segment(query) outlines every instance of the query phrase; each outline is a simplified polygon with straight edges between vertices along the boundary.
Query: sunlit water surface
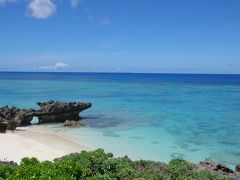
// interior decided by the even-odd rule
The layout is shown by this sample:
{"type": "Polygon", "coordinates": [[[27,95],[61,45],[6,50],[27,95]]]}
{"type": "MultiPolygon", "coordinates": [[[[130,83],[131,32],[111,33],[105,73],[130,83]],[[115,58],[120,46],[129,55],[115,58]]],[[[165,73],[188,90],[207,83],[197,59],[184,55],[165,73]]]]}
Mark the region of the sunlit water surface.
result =
{"type": "Polygon", "coordinates": [[[88,101],[93,103],[92,108],[81,113],[82,121],[86,126],[77,128],[64,128],[62,124],[58,124],[46,125],[54,131],[65,135],[71,137],[75,140],[94,148],[100,147],[119,156],[127,155],[134,159],[144,159],[165,161],[166,162],[174,158],[183,158],[191,161],[196,162],[209,158],[231,165],[235,165],[240,163],[240,75],[190,75],[168,74],[126,74],[94,73],[0,73],[0,106],[6,105],[27,108],[37,108],[34,102],[41,101],[55,100],[68,101],[88,101]]]}

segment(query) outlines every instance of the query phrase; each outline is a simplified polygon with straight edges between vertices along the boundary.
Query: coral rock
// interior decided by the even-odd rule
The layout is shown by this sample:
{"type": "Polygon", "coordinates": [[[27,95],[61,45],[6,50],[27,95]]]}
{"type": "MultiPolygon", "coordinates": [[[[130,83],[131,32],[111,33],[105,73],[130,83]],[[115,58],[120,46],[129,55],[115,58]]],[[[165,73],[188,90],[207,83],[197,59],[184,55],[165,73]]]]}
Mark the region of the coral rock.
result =
{"type": "Polygon", "coordinates": [[[34,117],[38,117],[40,123],[64,122],[69,119],[76,121],[80,120],[79,113],[82,111],[87,109],[91,107],[91,103],[73,102],[68,103],[64,102],[58,102],[51,101],[47,102],[38,102],[37,104],[38,106],[39,104],[40,108],[39,110],[29,109],[21,109],[14,107],[9,108],[8,106],[3,106],[5,107],[0,108],[0,132],[5,132],[7,128],[9,130],[14,130],[19,126],[23,126],[30,125],[33,118],[34,117]]]}

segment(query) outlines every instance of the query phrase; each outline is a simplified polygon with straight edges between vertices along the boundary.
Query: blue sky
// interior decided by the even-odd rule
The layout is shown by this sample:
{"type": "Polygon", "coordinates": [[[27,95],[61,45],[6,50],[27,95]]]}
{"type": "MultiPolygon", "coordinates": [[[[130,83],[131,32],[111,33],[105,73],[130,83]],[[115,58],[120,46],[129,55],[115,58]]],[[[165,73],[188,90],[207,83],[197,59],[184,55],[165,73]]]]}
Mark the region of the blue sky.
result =
{"type": "Polygon", "coordinates": [[[0,0],[0,71],[65,71],[122,72],[160,72],[193,73],[240,73],[240,0],[235,0],[0,0]]]}

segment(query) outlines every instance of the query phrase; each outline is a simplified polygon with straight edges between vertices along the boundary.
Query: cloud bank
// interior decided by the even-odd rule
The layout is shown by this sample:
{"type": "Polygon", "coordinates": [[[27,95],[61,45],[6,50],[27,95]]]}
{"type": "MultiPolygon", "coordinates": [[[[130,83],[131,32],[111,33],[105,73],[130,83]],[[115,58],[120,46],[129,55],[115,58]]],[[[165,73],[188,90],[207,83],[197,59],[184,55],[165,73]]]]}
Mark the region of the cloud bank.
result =
{"type": "Polygon", "coordinates": [[[66,70],[71,68],[72,67],[68,64],[60,62],[59,62],[54,65],[41,66],[40,69],[42,70],[46,70],[44,71],[49,70],[66,70]]]}
{"type": "Polygon", "coordinates": [[[56,7],[54,3],[50,0],[31,0],[28,6],[28,10],[30,14],[30,16],[31,16],[38,19],[45,19],[54,14],[56,10],[56,7]]]}
{"type": "Polygon", "coordinates": [[[7,3],[17,3],[19,1],[17,0],[0,0],[0,6],[3,6],[7,3]]]}

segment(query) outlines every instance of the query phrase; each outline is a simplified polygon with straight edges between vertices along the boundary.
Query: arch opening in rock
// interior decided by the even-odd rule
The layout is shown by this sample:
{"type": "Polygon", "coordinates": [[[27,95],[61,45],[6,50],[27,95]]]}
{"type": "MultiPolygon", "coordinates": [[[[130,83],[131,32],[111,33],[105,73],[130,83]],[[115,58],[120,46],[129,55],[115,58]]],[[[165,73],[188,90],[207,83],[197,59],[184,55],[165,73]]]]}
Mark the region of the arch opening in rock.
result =
{"type": "Polygon", "coordinates": [[[40,122],[38,117],[34,116],[32,119],[31,124],[34,125],[41,123],[40,122]]]}

